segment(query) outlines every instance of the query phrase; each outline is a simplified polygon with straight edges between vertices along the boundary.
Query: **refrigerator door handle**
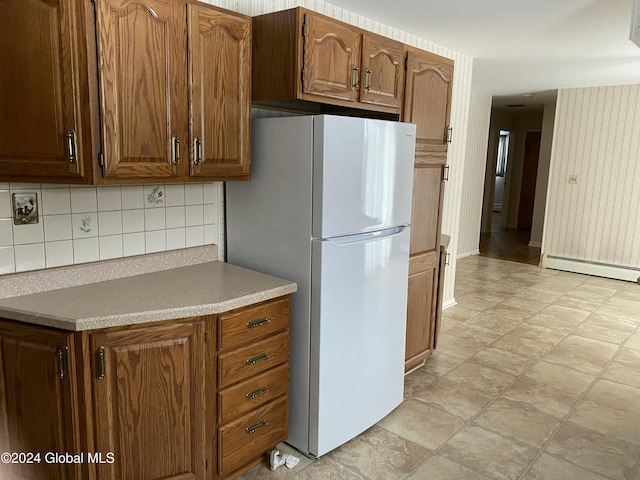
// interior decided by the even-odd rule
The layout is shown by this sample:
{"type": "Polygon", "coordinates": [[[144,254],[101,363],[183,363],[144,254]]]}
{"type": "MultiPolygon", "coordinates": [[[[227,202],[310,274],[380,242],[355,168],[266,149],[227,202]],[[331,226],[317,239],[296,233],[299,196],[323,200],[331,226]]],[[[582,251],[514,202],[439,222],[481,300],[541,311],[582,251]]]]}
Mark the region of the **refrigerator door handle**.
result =
{"type": "Polygon", "coordinates": [[[394,237],[403,233],[409,226],[398,226],[372,232],[363,233],[331,238],[323,239],[322,240],[331,242],[339,246],[366,243],[374,241],[378,241],[384,238],[394,237]]]}

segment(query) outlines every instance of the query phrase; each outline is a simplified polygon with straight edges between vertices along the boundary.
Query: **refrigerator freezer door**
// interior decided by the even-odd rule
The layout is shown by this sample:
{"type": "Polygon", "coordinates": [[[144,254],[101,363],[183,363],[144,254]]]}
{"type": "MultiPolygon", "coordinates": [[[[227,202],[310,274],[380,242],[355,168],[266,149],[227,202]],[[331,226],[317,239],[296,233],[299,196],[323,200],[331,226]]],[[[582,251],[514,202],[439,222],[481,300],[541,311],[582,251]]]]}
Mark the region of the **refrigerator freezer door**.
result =
{"type": "Polygon", "coordinates": [[[323,115],[314,118],[313,213],[313,238],[328,238],[362,232],[367,232],[410,223],[415,145],[415,125],[388,121],[323,115]]]}
{"type": "Polygon", "coordinates": [[[319,457],[353,438],[383,418],[403,401],[405,334],[409,241],[409,228],[405,227],[378,235],[362,236],[354,241],[313,240],[311,350],[318,353],[311,358],[310,391],[309,453],[319,457]]]}

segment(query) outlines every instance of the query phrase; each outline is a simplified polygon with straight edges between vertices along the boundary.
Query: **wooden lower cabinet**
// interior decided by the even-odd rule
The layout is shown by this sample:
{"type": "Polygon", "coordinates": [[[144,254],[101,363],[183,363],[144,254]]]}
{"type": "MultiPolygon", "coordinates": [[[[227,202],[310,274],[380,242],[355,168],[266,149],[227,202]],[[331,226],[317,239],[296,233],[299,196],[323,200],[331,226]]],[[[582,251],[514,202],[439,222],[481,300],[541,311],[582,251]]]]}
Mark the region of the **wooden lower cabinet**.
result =
{"type": "Polygon", "coordinates": [[[203,318],[195,318],[177,323],[131,329],[101,332],[89,335],[91,350],[96,356],[91,386],[95,425],[96,450],[104,456],[108,452],[113,453],[113,462],[97,464],[98,477],[102,479],[197,479],[205,477],[205,437],[206,433],[205,412],[205,323],[203,318]]]}
{"type": "Polygon", "coordinates": [[[15,454],[15,463],[0,463],[0,478],[5,479],[35,480],[44,479],[56,480],[81,478],[79,465],[58,463],[52,464],[46,462],[45,457],[49,452],[68,453],[77,453],[81,451],[78,426],[78,403],[76,393],[75,356],[72,333],[53,329],[0,321],[0,452],[10,452],[15,454]],[[39,457],[24,458],[28,463],[22,463],[19,454],[39,454],[39,457]]]}
{"type": "Polygon", "coordinates": [[[256,464],[263,454],[270,451],[288,437],[289,355],[291,300],[289,296],[279,300],[265,303],[252,307],[237,310],[218,316],[218,423],[217,437],[218,443],[218,475],[222,478],[235,478],[242,473],[243,466],[256,464]]]}
{"type": "Polygon", "coordinates": [[[238,476],[258,462],[280,442],[287,438],[288,419],[290,295],[222,314],[81,332],[72,332],[0,319],[0,452],[30,452],[41,455],[34,463],[0,464],[0,478],[14,480],[70,479],[113,480],[213,480],[238,476]],[[223,358],[235,359],[232,376],[226,378],[221,367],[223,358]]]}

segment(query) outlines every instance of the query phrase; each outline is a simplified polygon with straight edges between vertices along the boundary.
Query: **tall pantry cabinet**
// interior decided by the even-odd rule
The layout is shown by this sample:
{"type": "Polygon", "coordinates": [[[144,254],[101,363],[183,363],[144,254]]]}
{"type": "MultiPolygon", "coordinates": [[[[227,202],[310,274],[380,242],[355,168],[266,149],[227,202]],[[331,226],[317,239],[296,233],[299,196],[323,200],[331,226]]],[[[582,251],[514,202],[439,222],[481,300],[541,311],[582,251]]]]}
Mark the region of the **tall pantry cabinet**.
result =
{"type": "Polygon", "coordinates": [[[450,116],[454,67],[453,61],[433,54],[407,47],[405,93],[402,120],[417,124],[411,229],[406,353],[405,358],[405,372],[421,366],[434,351],[442,307],[441,271],[444,267],[440,250],[442,209],[448,145],[451,140],[450,116]]]}

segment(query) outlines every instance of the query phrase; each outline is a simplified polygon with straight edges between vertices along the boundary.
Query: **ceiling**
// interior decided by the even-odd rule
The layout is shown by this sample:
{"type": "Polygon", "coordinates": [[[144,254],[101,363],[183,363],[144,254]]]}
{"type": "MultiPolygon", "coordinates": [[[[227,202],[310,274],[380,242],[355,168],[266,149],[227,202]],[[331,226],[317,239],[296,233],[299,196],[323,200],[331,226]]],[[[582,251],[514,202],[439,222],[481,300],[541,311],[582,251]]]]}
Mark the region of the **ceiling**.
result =
{"type": "Polygon", "coordinates": [[[633,0],[392,0],[327,0],[332,4],[428,40],[474,58],[473,89],[494,95],[494,102],[528,104],[555,97],[557,88],[581,87],[640,83],[640,48],[629,40],[633,0]],[[533,98],[521,97],[525,93],[537,93],[533,98]]]}

